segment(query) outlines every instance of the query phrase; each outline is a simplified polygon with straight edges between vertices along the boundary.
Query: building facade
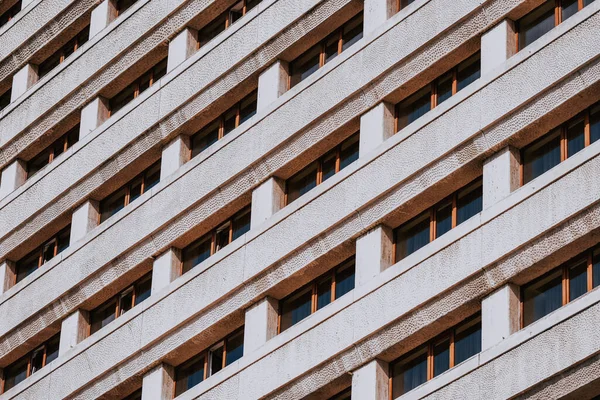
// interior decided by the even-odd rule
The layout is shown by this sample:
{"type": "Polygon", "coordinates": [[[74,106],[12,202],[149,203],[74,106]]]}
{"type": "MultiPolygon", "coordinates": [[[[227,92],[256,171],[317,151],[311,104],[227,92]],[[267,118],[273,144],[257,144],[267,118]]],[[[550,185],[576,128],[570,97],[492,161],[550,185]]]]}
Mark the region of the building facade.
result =
{"type": "Polygon", "coordinates": [[[600,3],[589,0],[0,0],[0,399],[316,399],[593,399],[600,392],[600,147],[600,3]]]}

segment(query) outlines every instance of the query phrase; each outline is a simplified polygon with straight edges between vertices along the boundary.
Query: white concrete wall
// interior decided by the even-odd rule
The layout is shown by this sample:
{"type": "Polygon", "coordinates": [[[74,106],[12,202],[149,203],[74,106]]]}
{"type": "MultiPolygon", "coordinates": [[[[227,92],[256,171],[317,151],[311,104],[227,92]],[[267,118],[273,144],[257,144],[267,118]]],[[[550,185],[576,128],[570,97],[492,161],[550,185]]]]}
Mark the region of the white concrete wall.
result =
{"type": "Polygon", "coordinates": [[[481,74],[486,75],[503,64],[517,52],[517,48],[515,24],[512,20],[504,20],[482,35],[481,42],[481,74]]]}
{"type": "Polygon", "coordinates": [[[355,398],[369,400],[389,400],[389,367],[388,363],[378,360],[374,360],[369,362],[353,372],[352,377],[352,397],[355,398]]]}
{"type": "Polygon", "coordinates": [[[164,147],[162,153],[161,162],[160,179],[161,181],[176,171],[190,159],[191,152],[189,136],[179,135],[164,147]]]}
{"type": "Polygon", "coordinates": [[[365,0],[364,15],[364,36],[368,36],[387,21],[392,16],[397,12],[397,0],[365,0]]]}
{"type": "Polygon", "coordinates": [[[360,134],[359,153],[362,158],[371,152],[389,138],[395,134],[394,127],[394,115],[395,117],[394,105],[384,102],[377,105],[366,113],[361,116],[360,121],[360,134]]]}
{"type": "Polygon", "coordinates": [[[171,248],[155,258],[153,265],[152,276],[152,284],[151,293],[154,294],[166,287],[179,276],[181,269],[181,250],[175,248],[171,248]]]}
{"type": "Polygon", "coordinates": [[[279,302],[278,300],[270,297],[265,297],[247,309],[245,313],[244,334],[244,354],[249,354],[264,345],[269,340],[277,335],[279,302]]]}
{"type": "Polygon", "coordinates": [[[90,30],[89,34],[90,38],[95,36],[104,29],[117,17],[117,13],[116,2],[113,0],[103,0],[94,8],[91,14],[90,23],[90,30]]]}
{"type": "Polygon", "coordinates": [[[15,266],[14,262],[7,260],[5,260],[0,263],[0,295],[7,291],[11,287],[15,284],[16,276],[15,266]]]}
{"type": "Polygon", "coordinates": [[[482,300],[482,349],[485,350],[499,343],[520,329],[520,302],[519,287],[513,284],[506,284],[482,300]]]}
{"type": "Polygon", "coordinates": [[[484,161],[483,172],[483,209],[489,208],[510,195],[510,193],[519,188],[520,184],[520,150],[510,146],[507,146],[502,149],[492,156],[484,161]]]}
{"type": "Polygon", "coordinates": [[[2,170],[0,180],[0,201],[25,183],[27,176],[27,169],[26,162],[19,160],[15,160],[10,164],[3,169],[2,170]]]}
{"type": "Polygon", "coordinates": [[[167,72],[171,71],[186,60],[197,51],[198,45],[198,33],[196,30],[189,28],[185,28],[174,37],[169,43],[169,48],[167,64],[167,72]]]}
{"type": "Polygon", "coordinates": [[[11,99],[11,103],[20,97],[32,86],[38,81],[37,65],[27,64],[16,73],[15,73],[12,80],[11,99]]]}
{"type": "Polygon", "coordinates": [[[389,227],[381,225],[374,228],[362,236],[356,239],[356,269],[355,286],[362,286],[393,264],[393,240],[393,230],[389,227]]]}
{"type": "Polygon", "coordinates": [[[88,200],[73,211],[71,220],[70,245],[71,245],[84,237],[84,236],[98,225],[100,216],[99,211],[99,201],[88,200]]]}
{"type": "Polygon", "coordinates": [[[161,364],[144,375],[142,387],[142,400],[170,400],[173,398],[174,388],[174,381],[175,377],[174,373],[174,369],[171,365],[161,364]]]}
{"type": "Polygon", "coordinates": [[[267,220],[278,211],[284,207],[285,203],[285,181],[275,177],[271,177],[252,192],[251,214],[251,228],[255,228],[267,220]]]}
{"type": "Polygon", "coordinates": [[[286,92],[288,88],[289,70],[289,66],[287,62],[280,60],[276,60],[273,64],[266,68],[259,76],[258,82],[257,105],[257,110],[262,111],[278,99],[282,94],[286,92]]]}
{"type": "Polygon", "coordinates": [[[59,349],[59,356],[62,356],[78,344],[89,335],[89,315],[87,311],[78,309],[62,321],[60,334],[59,349]]]}

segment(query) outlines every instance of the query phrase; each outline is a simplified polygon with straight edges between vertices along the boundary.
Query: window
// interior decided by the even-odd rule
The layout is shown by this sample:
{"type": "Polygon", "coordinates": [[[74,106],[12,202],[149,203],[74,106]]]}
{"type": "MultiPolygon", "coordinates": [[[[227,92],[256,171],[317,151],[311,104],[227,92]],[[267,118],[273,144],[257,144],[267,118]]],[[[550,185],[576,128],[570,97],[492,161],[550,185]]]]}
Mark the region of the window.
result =
{"type": "Polygon", "coordinates": [[[521,50],[535,41],[558,25],[572,16],[584,7],[592,3],[594,0],[547,0],[546,2],[526,15],[517,22],[517,51],[521,50]]]}
{"type": "Polygon", "coordinates": [[[12,87],[5,91],[4,93],[0,94],[0,111],[2,110],[9,105],[11,101],[11,97],[12,87]]]}
{"type": "Polygon", "coordinates": [[[64,250],[69,246],[70,234],[71,225],[69,225],[44,243],[44,244],[20,260],[16,264],[16,283],[21,281],[64,250]]]}
{"type": "Polygon", "coordinates": [[[104,222],[119,211],[155,186],[160,180],[160,160],[159,160],[131,181],[121,188],[100,202],[100,223],[104,222]]]}
{"type": "Polygon", "coordinates": [[[133,284],[97,308],[90,312],[90,335],[98,331],[149,297],[151,293],[152,273],[150,272],[133,284]]]}
{"type": "Polygon", "coordinates": [[[138,96],[166,74],[167,64],[167,58],[165,58],[138,78],[132,83],[116,95],[109,100],[110,115],[112,115],[122,108],[138,96]]]}
{"type": "Polygon", "coordinates": [[[36,173],[48,164],[54,161],[54,159],[64,152],[78,141],[80,124],[77,124],[52,144],[31,160],[27,162],[27,179],[31,178],[36,173]]]}
{"type": "Polygon", "coordinates": [[[421,214],[394,230],[394,245],[395,263],[418,250],[480,212],[482,208],[482,179],[478,178],[465,187],[421,214]]]}
{"type": "Polygon", "coordinates": [[[14,5],[1,15],[0,16],[0,27],[1,27],[13,19],[16,14],[21,11],[22,3],[21,5],[21,0],[19,0],[14,5]]]}
{"type": "Polygon", "coordinates": [[[204,127],[191,137],[191,156],[192,158],[199,154],[211,145],[219,140],[256,114],[257,106],[257,92],[254,91],[209,124],[204,127]]]}
{"type": "Polygon", "coordinates": [[[290,63],[290,77],[288,83],[288,89],[293,87],[340,54],[350,46],[362,38],[363,28],[363,14],[360,13],[328,36],[323,40],[315,45],[303,54],[290,63]]]}
{"type": "Polygon", "coordinates": [[[243,346],[244,326],[237,330],[205,351],[179,366],[175,370],[175,398],[239,359],[243,356],[243,346]]]}
{"type": "Polygon", "coordinates": [[[60,334],[57,334],[42,345],[4,369],[3,378],[3,386],[0,393],[4,393],[35,373],[47,365],[58,357],[60,334]]]}
{"type": "Polygon", "coordinates": [[[41,78],[53,69],[60,64],[86,42],[89,40],[89,24],[72,39],[38,66],[38,76],[41,78]]]}
{"type": "Polygon", "coordinates": [[[124,400],[141,400],[142,398],[142,390],[141,388],[137,390],[123,399],[124,400]]]}
{"type": "Polygon", "coordinates": [[[348,388],[337,394],[332,397],[329,398],[329,400],[351,400],[351,387],[348,387],[348,388]]]}
{"type": "Polygon", "coordinates": [[[355,288],[355,259],[352,257],[325,274],[291,294],[279,302],[279,321],[278,332],[280,333],[304,319],[355,288]]]}
{"type": "Polygon", "coordinates": [[[236,214],[217,228],[202,237],[185,248],[182,253],[182,267],[181,274],[184,274],[223,248],[250,230],[250,205],[236,214]]]}
{"type": "Polygon", "coordinates": [[[480,77],[480,52],[472,56],[425,87],[401,102],[396,107],[396,131],[399,131],[442,103],[480,77]]]}
{"type": "Polygon", "coordinates": [[[471,357],[481,352],[481,316],[477,314],[445,333],[405,355],[390,365],[391,397],[394,399],[404,394],[450,369],[471,357]]]}
{"type": "Polygon", "coordinates": [[[359,131],[351,136],[319,159],[290,178],[286,182],[285,205],[289,204],[297,199],[310,190],[334,175],[359,158],[359,131]]]}
{"type": "Polygon", "coordinates": [[[199,31],[198,36],[198,47],[201,47],[205,45],[219,34],[224,31],[257,5],[261,0],[239,0],[206,26],[199,31]]]}
{"type": "Polygon", "coordinates": [[[405,8],[409,5],[413,3],[416,0],[397,0],[397,10],[399,11],[405,8]]]}
{"type": "Polygon", "coordinates": [[[574,258],[563,265],[547,273],[528,284],[523,286],[521,292],[521,326],[525,327],[590,291],[600,284],[600,249],[595,247],[574,258]]]}
{"type": "Polygon", "coordinates": [[[523,149],[521,152],[521,184],[525,184],[529,182],[596,141],[600,138],[600,104],[591,107],[566,123],[550,132],[523,149]]]}
{"type": "Polygon", "coordinates": [[[138,1],[136,0],[116,0],[116,5],[117,15],[120,15],[138,1]]]}

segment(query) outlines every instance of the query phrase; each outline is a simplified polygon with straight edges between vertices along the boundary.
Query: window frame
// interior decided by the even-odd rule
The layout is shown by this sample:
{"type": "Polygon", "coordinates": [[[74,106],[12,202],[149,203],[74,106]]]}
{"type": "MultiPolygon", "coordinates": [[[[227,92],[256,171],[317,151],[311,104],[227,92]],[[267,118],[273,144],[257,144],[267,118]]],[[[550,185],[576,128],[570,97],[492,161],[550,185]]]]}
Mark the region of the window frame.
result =
{"type": "Polygon", "coordinates": [[[78,122],[74,127],[70,129],[66,132],[60,137],[30,160],[27,163],[27,168],[26,179],[29,179],[48,165],[52,163],[54,159],[67,151],[71,147],[78,142],[78,138],[80,126],[78,122]],[[47,150],[49,150],[47,154],[48,161],[41,167],[36,171],[30,172],[31,163],[39,158],[47,150]],[[62,141],[62,151],[59,155],[55,155],[55,151],[57,147],[62,141]],[[70,135],[74,135],[72,134],[76,134],[74,141],[69,141],[70,135]]]}
{"type": "Polygon", "coordinates": [[[4,23],[0,23],[0,27],[1,27],[9,23],[22,9],[22,0],[18,0],[15,4],[8,9],[2,14],[0,16],[0,22],[2,18],[6,18],[6,20],[4,23]]]}
{"type": "Polygon", "coordinates": [[[233,25],[237,21],[232,21],[232,11],[235,6],[240,2],[242,2],[242,15],[238,20],[244,17],[247,13],[258,5],[262,0],[258,1],[252,8],[248,8],[248,3],[252,3],[253,0],[239,0],[234,4],[230,6],[224,11],[215,18],[207,23],[207,24],[198,31],[198,39],[196,47],[197,50],[203,47],[201,38],[204,30],[208,28],[213,28],[212,23],[219,20],[221,18],[225,17],[224,29],[220,31],[214,36],[206,41],[204,44],[204,46],[217,36],[222,32],[223,32],[233,25]]]}
{"type": "Polygon", "coordinates": [[[336,297],[336,278],[338,274],[348,268],[354,268],[356,273],[356,260],[354,255],[349,257],[326,272],[314,279],[310,282],[297,289],[285,297],[278,301],[277,335],[297,324],[291,325],[282,331],[282,323],[283,307],[286,301],[289,301],[302,294],[310,288],[311,294],[311,311],[309,316],[318,311],[318,288],[321,283],[325,282],[329,279],[331,279],[331,283],[330,287],[331,295],[330,304],[344,296],[336,297]]]}
{"type": "Polygon", "coordinates": [[[428,213],[429,223],[429,240],[428,244],[438,239],[437,232],[437,209],[451,202],[452,211],[451,212],[451,227],[448,232],[460,225],[458,222],[458,203],[459,197],[465,193],[471,193],[481,187],[483,187],[483,178],[481,175],[470,182],[435,204],[399,226],[393,230],[393,243],[392,247],[393,255],[393,263],[397,263],[408,255],[398,260],[397,254],[398,238],[400,233],[409,229],[414,226],[414,223],[420,222],[428,213]]]}
{"type": "Polygon", "coordinates": [[[159,80],[166,75],[168,57],[165,57],[146,71],[132,82],[108,100],[108,116],[109,118],[139,96],[141,93],[150,88],[159,80]],[[116,104],[114,100],[131,88],[133,88],[133,98],[127,102],[122,101],[116,104]],[[148,78],[148,89],[140,90],[141,83],[142,83],[148,78]],[[155,70],[163,70],[164,69],[165,73],[159,77],[155,79],[155,70]],[[156,68],[163,64],[164,62],[164,68],[156,68]]]}
{"type": "Polygon", "coordinates": [[[37,247],[32,251],[27,254],[15,263],[15,267],[14,282],[11,286],[15,285],[31,274],[26,275],[23,279],[17,280],[20,267],[22,266],[23,261],[34,255],[38,252],[38,260],[36,270],[38,269],[54,258],[60,253],[58,252],[59,246],[59,238],[68,231],[70,236],[71,224],[69,224],[60,230],[45,241],[41,245],[37,247]],[[44,256],[45,250],[52,242],[53,244],[52,258],[44,261],[44,256]]]}
{"type": "Polygon", "coordinates": [[[67,58],[74,53],[84,44],[90,39],[89,34],[90,24],[88,24],[64,45],[59,49],[48,57],[38,65],[38,79],[40,79],[52,71],[57,66],[63,63],[65,60],[67,58]],[[49,62],[53,57],[59,55],[59,61],[57,65],[49,69],[44,69],[44,63],[49,62]],[[66,55],[67,51],[72,49],[73,51],[68,55],[66,55]],[[83,37],[86,40],[82,40],[83,37]]]}
{"type": "MultiPolygon", "coordinates": [[[[541,145],[547,140],[551,139],[553,135],[557,134],[557,130],[560,137],[560,161],[558,165],[568,159],[568,128],[578,122],[583,120],[584,126],[584,146],[582,150],[591,145],[591,123],[590,123],[592,112],[600,103],[595,103],[595,104],[587,108],[557,127],[551,130],[524,147],[520,150],[519,179],[520,186],[523,186],[529,183],[545,173],[545,172],[526,182],[525,181],[525,153],[531,149],[541,145]]],[[[578,153],[574,153],[573,156],[578,153]]]]}

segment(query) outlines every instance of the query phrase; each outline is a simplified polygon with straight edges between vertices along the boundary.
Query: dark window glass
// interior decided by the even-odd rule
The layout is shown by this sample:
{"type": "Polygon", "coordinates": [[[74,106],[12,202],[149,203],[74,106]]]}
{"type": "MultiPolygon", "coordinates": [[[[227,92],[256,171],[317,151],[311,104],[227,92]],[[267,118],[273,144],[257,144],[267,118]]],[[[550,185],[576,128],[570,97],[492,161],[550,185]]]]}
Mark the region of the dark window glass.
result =
{"type": "Polygon", "coordinates": [[[425,346],[407,357],[405,361],[394,365],[392,373],[393,375],[392,382],[393,392],[392,396],[395,398],[413,389],[427,381],[427,347],[425,346]]]}
{"type": "Polygon", "coordinates": [[[521,50],[554,28],[555,24],[555,0],[548,0],[542,5],[521,19],[518,23],[519,29],[519,48],[521,50]]]}
{"type": "Polygon", "coordinates": [[[247,212],[233,219],[233,225],[232,240],[235,240],[250,230],[250,226],[251,214],[250,212],[247,212]]]}
{"type": "Polygon", "coordinates": [[[224,113],[223,131],[223,135],[226,135],[232,131],[236,128],[237,112],[237,106],[236,106],[224,113]]]}
{"type": "Polygon", "coordinates": [[[204,239],[188,248],[184,249],[182,257],[183,257],[182,275],[188,271],[210,257],[211,253],[211,239],[210,235],[204,238],[204,239]]]}
{"type": "Polygon", "coordinates": [[[481,322],[479,318],[458,328],[455,333],[455,359],[454,366],[481,352],[481,322]]]}
{"type": "Polygon", "coordinates": [[[204,356],[201,357],[182,367],[177,368],[176,375],[176,381],[175,396],[178,396],[193,387],[200,383],[204,380],[204,373],[205,361],[204,356]]]}
{"type": "Polygon", "coordinates": [[[281,312],[281,322],[280,331],[282,332],[293,325],[299,322],[311,314],[312,294],[312,288],[308,286],[308,288],[286,300],[282,301],[281,312]]]}
{"type": "Polygon", "coordinates": [[[326,40],[325,45],[325,53],[324,55],[325,63],[327,63],[333,60],[338,55],[339,51],[339,35],[332,35],[326,40]]]}
{"type": "Polygon", "coordinates": [[[400,3],[400,5],[401,9],[402,9],[413,3],[416,0],[401,0],[400,3]]]}
{"type": "Polygon", "coordinates": [[[40,250],[36,249],[37,250],[27,256],[23,259],[18,262],[16,266],[16,273],[17,271],[16,281],[17,283],[21,281],[26,277],[36,271],[39,266],[40,260],[40,250]]]}
{"type": "Polygon", "coordinates": [[[58,357],[59,352],[59,348],[60,334],[57,334],[56,336],[48,341],[46,345],[46,361],[45,365],[47,365],[58,357]]]}
{"type": "Polygon", "coordinates": [[[216,232],[215,239],[215,252],[219,251],[220,250],[229,244],[230,240],[230,224],[229,222],[224,225],[218,228],[216,232]]]}
{"type": "Polygon", "coordinates": [[[567,156],[570,157],[581,150],[585,147],[585,124],[583,120],[580,120],[570,124],[567,128],[567,156]]]}
{"type": "Polygon", "coordinates": [[[587,260],[583,260],[583,261],[573,267],[569,268],[569,301],[574,300],[587,292],[587,260]]]}
{"type": "Polygon", "coordinates": [[[147,278],[143,278],[140,283],[136,284],[135,289],[136,294],[135,297],[135,305],[139,304],[143,301],[150,297],[151,291],[151,283],[152,285],[151,273],[147,278]]]}
{"type": "Polygon", "coordinates": [[[561,5],[562,19],[563,23],[565,21],[576,13],[577,13],[578,9],[578,0],[561,0],[561,5]]]}
{"type": "Polygon", "coordinates": [[[223,362],[224,348],[222,344],[210,351],[210,376],[220,371],[223,367],[223,362]]]}
{"type": "Polygon", "coordinates": [[[243,347],[244,331],[240,329],[240,331],[227,339],[227,344],[226,365],[229,365],[239,359],[243,356],[243,347]]]}
{"type": "Polygon", "coordinates": [[[243,100],[242,101],[240,107],[240,119],[239,123],[240,125],[249,119],[256,114],[257,106],[257,96],[255,92],[243,100]]]}
{"type": "Polygon", "coordinates": [[[418,250],[430,242],[430,221],[429,212],[426,212],[407,224],[407,225],[397,232],[396,243],[396,261],[400,261],[402,259],[418,250]]]}
{"type": "Polygon", "coordinates": [[[247,0],[246,5],[246,13],[247,13],[257,5],[259,4],[261,0],[247,0]]]}
{"type": "Polygon", "coordinates": [[[302,171],[291,178],[286,182],[287,190],[287,204],[289,204],[301,196],[306,193],[317,185],[316,178],[317,170],[318,166],[317,163],[313,163],[310,167],[302,171]]]}
{"type": "Polygon", "coordinates": [[[211,40],[226,29],[226,24],[228,16],[228,11],[226,11],[199,31],[198,37],[199,39],[199,46],[202,47],[204,46],[211,40]]]}
{"type": "Polygon", "coordinates": [[[452,202],[446,202],[438,206],[436,210],[436,238],[440,237],[452,229],[452,202]]]}
{"type": "Polygon", "coordinates": [[[481,68],[480,53],[478,53],[471,57],[460,64],[459,65],[457,71],[457,91],[461,90],[476,80],[480,78],[481,68]]]}
{"type": "Polygon", "coordinates": [[[232,24],[236,22],[238,20],[243,16],[243,1],[239,1],[236,3],[230,8],[229,13],[229,23],[232,24]]]}
{"type": "Polygon", "coordinates": [[[590,133],[591,143],[593,143],[600,139],[600,106],[597,106],[591,109],[590,116],[590,133]]]}
{"type": "Polygon", "coordinates": [[[343,44],[342,47],[342,51],[344,51],[358,41],[363,37],[363,14],[361,13],[355,17],[343,26],[342,40],[343,44]]]}
{"type": "Polygon", "coordinates": [[[96,332],[113,321],[116,317],[116,299],[114,298],[109,301],[109,302],[95,310],[90,313],[90,335],[96,332]]]}
{"type": "Polygon", "coordinates": [[[523,291],[523,295],[524,325],[526,326],[534,322],[562,306],[562,270],[558,270],[545,276],[531,284],[526,286],[523,291]]]}
{"type": "Polygon", "coordinates": [[[584,7],[589,5],[593,3],[596,0],[584,0],[584,7]]]}
{"type": "Polygon", "coordinates": [[[159,183],[160,179],[160,161],[151,167],[145,172],[144,187],[144,193],[145,193],[159,183]]]}
{"type": "Polygon", "coordinates": [[[457,196],[457,225],[462,223],[482,211],[482,198],[483,200],[482,183],[480,179],[479,181],[460,191],[457,196]]]}
{"type": "Polygon", "coordinates": [[[68,247],[70,238],[70,224],[67,227],[60,231],[53,237],[49,239],[32,252],[16,263],[16,282],[19,282],[37,270],[42,265],[53,258],[68,247]]]}
{"type": "Polygon", "coordinates": [[[54,160],[67,149],[77,143],[79,136],[79,124],[77,124],[53,143],[32,159],[27,162],[27,177],[28,179],[48,164],[54,160]]]}
{"type": "Polygon", "coordinates": [[[120,15],[126,10],[136,3],[137,0],[117,0],[116,7],[119,15],[120,15]]]}
{"type": "Polygon", "coordinates": [[[354,258],[353,258],[337,271],[336,274],[335,298],[337,299],[355,288],[355,262],[354,258]]]}
{"type": "Polygon", "coordinates": [[[359,133],[353,135],[348,139],[342,143],[340,153],[340,171],[346,167],[358,159],[359,151],[359,133]]]}
{"type": "Polygon", "coordinates": [[[109,106],[111,115],[115,113],[141,94],[144,91],[150,87],[166,74],[167,62],[167,58],[165,58],[147,71],[132,83],[116,95],[109,100],[109,106]]]}
{"type": "Polygon", "coordinates": [[[122,400],[142,400],[142,389],[139,389],[137,390],[122,400]]]}
{"type": "Polygon", "coordinates": [[[325,156],[321,163],[321,168],[322,182],[326,181],[329,178],[335,175],[336,171],[336,153],[335,151],[325,156]]]}
{"type": "Polygon", "coordinates": [[[143,188],[143,181],[142,177],[141,177],[134,179],[129,185],[129,197],[128,204],[134,201],[141,196],[143,188]]]}
{"type": "Polygon", "coordinates": [[[433,364],[433,369],[434,377],[446,371],[450,368],[450,343],[448,339],[447,339],[438,344],[434,345],[433,352],[434,360],[433,364]]]}
{"type": "Polygon", "coordinates": [[[593,265],[592,274],[592,278],[593,286],[594,288],[600,285],[600,250],[596,250],[593,254],[593,259],[592,261],[593,265]]]}
{"type": "Polygon", "coordinates": [[[30,376],[38,371],[43,367],[44,352],[44,348],[43,346],[33,351],[30,361],[31,362],[30,367],[30,376]]]}
{"type": "Polygon", "coordinates": [[[348,388],[328,399],[329,400],[351,400],[351,387],[348,388]]]}
{"type": "Polygon", "coordinates": [[[0,111],[2,110],[10,104],[11,99],[11,95],[12,87],[5,92],[0,95],[0,111]]]}
{"type": "Polygon", "coordinates": [[[38,65],[38,77],[40,78],[44,76],[53,69],[60,64],[80,47],[89,40],[89,24],[79,32],[75,37],[70,40],[62,47],[41,63],[38,65]]]}
{"type": "Polygon", "coordinates": [[[4,370],[4,392],[5,392],[12,388],[27,378],[28,358],[19,361],[4,370]]]}
{"type": "Polygon", "coordinates": [[[111,195],[106,199],[101,202],[100,207],[101,214],[100,221],[103,222],[112,216],[125,207],[125,201],[127,190],[126,186],[111,195]]]}
{"type": "Polygon", "coordinates": [[[109,100],[109,107],[111,111],[111,114],[114,114],[124,106],[133,100],[136,96],[136,88],[135,84],[133,84],[128,86],[116,95],[109,100]]]}
{"type": "Polygon", "coordinates": [[[294,86],[308,77],[318,70],[320,66],[320,61],[321,45],[320,42],[295,60],[290,63],[291,76],[290,77],[290,87],[294,86]]]}
{"type": "Polygon", "coordinates": [[[331,287],[332,283],[331,278],[326,278],[317,285],[317,310],[322,308],[331,303],[331,294],[332,296],[331,287]]]}
{"type": "Polygon", "coordinates": [[[19,0],[10,8],[1,15],[0,16],[0,27],[6,24],[7,23],[21,10],[22,6],[21,0],[19,0]]]}
{"type": "Polygon", "coordinates": [[[217,142],[219,138],[220,121],[218,120],[212,123],[207,127],[205,128],[192,138],[192,157],[194,157],[206,149],[211,145],[217,142]]]}
{"type": "Polygon", "coordinates": [[[561,162],[560,141],[560,131],[557,131],[552,134],[537,141],[533,144],[527,147],[523,152],[523,184],[527,183],[549,170],[561,162]]]}
{"type": "Polygon", "coordinates": [[[431,110],[431,91],[429,86],[427,86],[401,103],[398,108],[398,130],[400,130],[407,126],[431,110]]]}
{"type": "Polygon", "coordinates": [[[443,103],[443,102],[451,97],[453,93],[453,78],[452,73],[449,73],[440,78],[437,83],[437,104],[439,105],[443,103]]]}

